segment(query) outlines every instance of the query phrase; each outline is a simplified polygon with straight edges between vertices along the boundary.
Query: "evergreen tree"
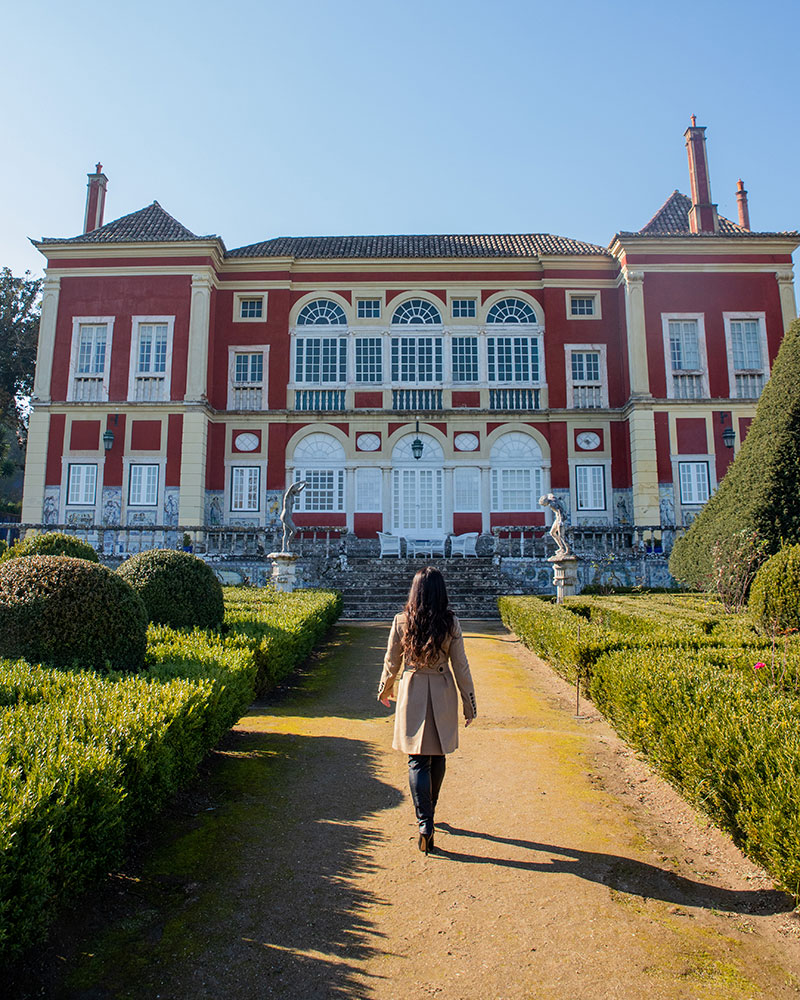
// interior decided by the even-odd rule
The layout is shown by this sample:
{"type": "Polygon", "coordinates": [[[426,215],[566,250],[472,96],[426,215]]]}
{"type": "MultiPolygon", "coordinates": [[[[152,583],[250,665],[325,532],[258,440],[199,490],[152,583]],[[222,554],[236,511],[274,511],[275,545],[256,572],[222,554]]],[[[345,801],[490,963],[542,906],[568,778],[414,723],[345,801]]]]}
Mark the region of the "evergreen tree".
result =
{"type": "Polygon", "coordinates": [[[40,313],[40,296],[42,280],[31,277],[29,271],[22,277],[14,277],[10,269],[5,267],[0,270],[0,420],[11,428],[20,440],[24,440],[25,428],[25,397],[30,396],[33,388],[40,313]]]}
{"type": "Polygon", "coordinates": [[[715,494],[696,518],[684,537],[676,541],[670,560],[670,571],[675,578],[693,587],[706,587],[713,576],[714,548],[731,544],[736,533],[754,533],[765,541],[767,553],[775,553],[784,543],[800,543],[800,320],[796,320],[787,331],[773,366],[771,377],[764,389],[746,439],[715,494]]]}

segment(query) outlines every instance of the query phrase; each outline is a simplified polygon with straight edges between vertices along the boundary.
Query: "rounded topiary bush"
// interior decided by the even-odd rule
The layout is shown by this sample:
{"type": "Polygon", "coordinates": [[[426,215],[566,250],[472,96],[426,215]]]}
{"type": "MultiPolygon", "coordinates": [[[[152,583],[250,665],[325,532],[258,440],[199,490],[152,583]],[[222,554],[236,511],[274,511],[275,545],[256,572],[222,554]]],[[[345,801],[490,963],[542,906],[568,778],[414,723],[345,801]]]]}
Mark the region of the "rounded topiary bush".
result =
{"type": "Polygon", "coordinates": [[[3,553],[0,561],[37,555],[62,555],[86,560],[97,563],[99,561],[97,552],[90,544],[73,536],[58,532],[47,532],[30,536],[14,544],[3,553]]]}
{"type": "Polygon", "coordinates": [[[758,571],[751,588],[748,607],[753,617],[763,628],[770,630],[774,627],[781,629],[800,628],[800,544],[783,547],[765,562],[758,571]]]}
{"type": "Polygon", "coordinates": [[[141,599],[132,587],[104,566],[73,557],[37,555],[32,557],[5,561],[0,568],[0,656],[44,663],[55,666],[78,666],[96,669],[139,670],[144,664],[148,615],[141,599]]]}
{"type": "Polygon", "coordinates": [[[212,569],[202,560],[189,553],[173,550],[149,550],[133,556],[120,566],[117,573],[137,590],[145,604],[150,620],[155,623],[177,627],[218,628],[224,620],[224,607],[222,587],[212,569]]]}

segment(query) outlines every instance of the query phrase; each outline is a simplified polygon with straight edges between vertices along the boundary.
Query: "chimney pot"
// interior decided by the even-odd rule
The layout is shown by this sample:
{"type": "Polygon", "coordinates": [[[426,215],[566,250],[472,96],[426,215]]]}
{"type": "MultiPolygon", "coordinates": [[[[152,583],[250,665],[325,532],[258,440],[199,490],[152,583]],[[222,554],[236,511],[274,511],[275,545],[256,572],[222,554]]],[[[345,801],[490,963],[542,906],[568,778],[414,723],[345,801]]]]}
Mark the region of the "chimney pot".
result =
{"type": "Polygon", "coordinates": [[[98,162],[94,173],[88,173],[87,194],[83,233],[88,233],[103,225],[104,207],[107,182],[107,178],[102,171],[102,164],[98,162]]]}
{"type": "Polygon", "coordinates": [[[719,225],[717,207],[711,201],[710,179],[705,136],[705,127],[696,125],[696,115],[691,115],[692,125],[684,132],[687,147],[692,203],[689,213],[689,224],[691,233],[718,233],[719,225]]]}
{"type": "Polygon", "coordinates": [[[744,187],[743,180],[739,179],[737,183],[737,189],[736,194],[738,211],[739,223],[745,230],[750,230],[749,210],[747,192],[744,187]]]}

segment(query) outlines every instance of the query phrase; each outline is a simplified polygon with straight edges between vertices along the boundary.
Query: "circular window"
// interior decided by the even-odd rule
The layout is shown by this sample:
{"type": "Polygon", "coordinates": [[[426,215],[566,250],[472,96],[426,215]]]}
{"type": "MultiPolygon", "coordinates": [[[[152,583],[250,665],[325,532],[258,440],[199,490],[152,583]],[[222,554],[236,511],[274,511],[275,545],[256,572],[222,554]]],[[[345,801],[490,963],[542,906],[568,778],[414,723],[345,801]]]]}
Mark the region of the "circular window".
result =
{"type": "Polygon", "coordinates": [[[259,449],[259,439],[257,435],[253,433],[241,433],[236,436],[234,440],[234,445],[237,450],[241,452],[250,452],[259,449]]]}
{"type": "Polygon", "coordinates": [[[454,439],[454,443],[456,450],[463,451],[474,451],[478,449],[479,445],[479,439],[475,434],[469,433],[458,433],[454,439]]]}
{"type": "Polygon", "coordinates": [[[367,433],[357,436],[357,446],[358,450],[369,452],[379,450],[381,442],[378,435],[370,433],[367,433]]]}

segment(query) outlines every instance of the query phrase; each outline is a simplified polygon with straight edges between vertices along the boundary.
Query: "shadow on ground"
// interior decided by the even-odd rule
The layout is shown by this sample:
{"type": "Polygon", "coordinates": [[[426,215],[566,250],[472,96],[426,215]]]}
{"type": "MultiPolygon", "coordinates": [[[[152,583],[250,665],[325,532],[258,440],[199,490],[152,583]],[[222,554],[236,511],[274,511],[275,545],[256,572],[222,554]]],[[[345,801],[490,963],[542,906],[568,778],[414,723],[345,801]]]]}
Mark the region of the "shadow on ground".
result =
{"type": "Polygon", "coordinates": [[[546,860],[516,860],[461,853],[437,846],[437,854],[443,858],[464,863],[491,865],[521,870],[556,874],[568,873],[585,880],[602,884],[620,892],[676,904],[743,914],[772,914],[792,911],[795,906],[790,896],[777,890],[762,889],[737,891],[729,890],[686,878],[668,870],[623,856],[587,851],[456,828],[446,823],[436,824],[452,835],[516,847],[552,856],[546,860]]]}

